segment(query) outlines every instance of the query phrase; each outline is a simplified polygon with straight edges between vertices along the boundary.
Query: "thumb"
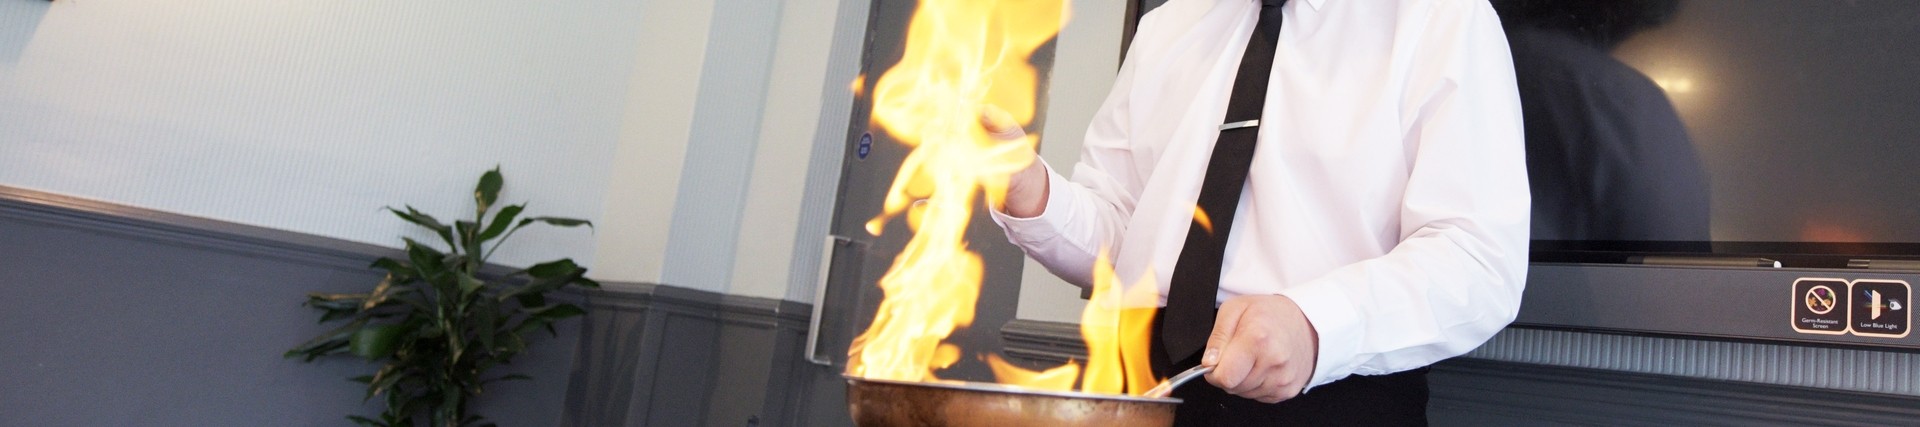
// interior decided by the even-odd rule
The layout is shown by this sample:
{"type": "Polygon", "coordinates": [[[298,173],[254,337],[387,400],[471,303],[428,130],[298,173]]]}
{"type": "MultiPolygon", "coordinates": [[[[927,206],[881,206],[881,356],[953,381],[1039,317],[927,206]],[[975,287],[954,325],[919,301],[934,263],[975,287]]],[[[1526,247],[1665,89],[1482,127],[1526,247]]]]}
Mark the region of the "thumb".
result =
{"type": "Polygon", "coordinates": [[[1201,365],[1206,366],[1215,366],[1219,361],[1221,349],[1227,345],[1237,328],[1241,313],[1244,309],[1244,305],[1230,300],[1220,306],[1212,332],[1209,337],[1202,356],[1201,365]]]}
{"type": "Polygon", "coordinates": [[[1004,141],[1017,140],[1027,135],[1011,114],[1001,108],[991,105],[987,105],[982,108],[980,120],[982,126],[992,137],[1004,141]]]}

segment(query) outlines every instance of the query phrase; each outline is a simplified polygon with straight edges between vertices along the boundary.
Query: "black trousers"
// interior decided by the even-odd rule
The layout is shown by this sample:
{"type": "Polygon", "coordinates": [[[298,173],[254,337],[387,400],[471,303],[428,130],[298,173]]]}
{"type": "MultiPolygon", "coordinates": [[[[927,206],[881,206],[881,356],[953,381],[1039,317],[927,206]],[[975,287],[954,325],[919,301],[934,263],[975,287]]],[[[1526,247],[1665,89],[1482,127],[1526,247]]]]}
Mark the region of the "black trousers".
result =
{"type": "MultiPolygon", "coordinates": [[[[1190,382],[1175,391],[1172,396],[1184,400],[1177,410],[1175,425],[1184,427],[1215,426],[1423,426],[1427,424],[1426,411],[1428,397],[1427,368],[1379,376],[1353,376],[1314,388],[1309,392],[1276,404],[1268,404],[1231,395],[1202,379],[1190,382]]],[[[1162,316],[1155,315],[1152,352],[1153,368],[1157,376],[1164,378],[1198,365],[1201,354],[1196,354],[1182,361],[1171,361],[1159,341],[1162,316]]]]}

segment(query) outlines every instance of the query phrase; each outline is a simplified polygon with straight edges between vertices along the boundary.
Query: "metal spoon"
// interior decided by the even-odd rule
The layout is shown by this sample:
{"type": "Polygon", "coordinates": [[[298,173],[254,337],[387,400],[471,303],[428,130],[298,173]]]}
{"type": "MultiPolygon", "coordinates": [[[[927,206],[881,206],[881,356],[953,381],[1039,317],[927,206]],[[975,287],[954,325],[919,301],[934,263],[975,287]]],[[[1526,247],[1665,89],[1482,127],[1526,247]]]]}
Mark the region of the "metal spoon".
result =
{"type": "Polygon", "coordinates": [[[1205,366],[1195,366],[1166,380],[1145,392],[1144,397],[1153,398],[1165,398],[1171,395],[1174,389],[1179,386],[1192,380],[1203,376],[1211,371],[1213,367],[1205,366]]]}

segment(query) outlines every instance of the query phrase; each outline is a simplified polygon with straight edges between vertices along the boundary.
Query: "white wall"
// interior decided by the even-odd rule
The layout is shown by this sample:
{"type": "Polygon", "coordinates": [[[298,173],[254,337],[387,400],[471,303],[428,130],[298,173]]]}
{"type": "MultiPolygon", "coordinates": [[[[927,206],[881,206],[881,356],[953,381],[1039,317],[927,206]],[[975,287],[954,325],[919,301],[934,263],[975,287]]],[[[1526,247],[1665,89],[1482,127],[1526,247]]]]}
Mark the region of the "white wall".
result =
{"type": "Polygon", "coordinates": [[[810,173],[838,177],[840,153],[835,149],[823,154],[837,161],[810,161],[819,145],[843,148],[853,95],[849,84],[857,70],[862,38],[845,36],[864,34],[868,0],[785,0],[757,151],[753,157],[752,178],[740,223],[733,266],[732,293],[767,298],[783,298],[810,302],[812,295],[794,288],[810,288],[818,273],[818,254],[830,215],[807,215],[806,195],[810,173]],[[802,229],[817,228],[817,234],[802,229]]]}
{"type": "MultiPolygon", "coordinates": [[[[672,0],[531,2],[514,0],[359,3],[318,0],[185,0],[162,3],[115,0],[40,2],[20,0],[0,6],[0,183],[191,215],[392,246],[408,227],[376,208],[408,202],[431,212],[462,212],[473,177],[498,162],[509,176],[508,201],[531,200],[530,212],[596,219],[596,232],[561,230],[525,233],[502,260],[515,265],[563,254],[591,264],[595,278],[612,281],[664,282],[672,233],[685,218],[737,217],[726,230],[731,258],[712,261],[727,271],[719,279],[671,285],[760,297],[809,301],[838,168],[869,0],[672,0]],[[705,144],[698,129],[724,122],[728,114],[711,114],[704,125],[695,111],[733,111],[756,110],[747,155],[730,164],[739,199],[685,204],[686,193],[706,188],[685,180],[690,144],[705,144]],[[715,40],[726,28],[717,15],[737,7],[777,6],[776,28],[755,28],[769,37],[715,40]],[[751,83],[710,72],[756,61],[770,68],[751,83]],[[765,85],[761,95],[715,94],[733,85],[765,85]],[[739,58],[729,55],[757,49],[771,57],[739,58]]],[[[1078,141],[1117,68],[1122,2],[1078,0],[1057,55],[1053,86],[1043,156],[1062,166],[1077,160],[1078,141]]],[[[1078,318],[1077,290],[1028,264],[1020,317],[1057,320],[1078,318]]]]}
{"type": "MultiPolygon", "coordinates": [[[[529,213],[599,218],[626,105],[625,87],[633,74],[641,3],[629,1],[412,0],[397,2],[348,2],[328,0],[177,0],[171,1],[87,0],[50,3],[11,1],[1,10],[9,27],[40,14],[31,31],[0,31],[0,48],[16,51],[0,57],[0,183],[179,213],[387,245],[408,227],[376,208],[405,202],[447,216],[470,209],[467,195],[478,173],[499,163],[508,175],[507,201],[531,201],[529,213]]],[[[501,260],[518,264],[563,254],[591,261],[594,236],[584,231],[523,232],[516,251],[503,251],[501,260]]]]}
{"type": "Polygon", "coordinates": [[[865,1],[801,0],[716,4],[715,0],[404,2],[193,0],[160,3],[114,0],[43,2],[0,2],[0,185],[23,187],[190,215],[392,246],[409,227],[376,208],[407,203],[446,217],[466,210],[473,178],[498,163],[510,179],[506,199],[532,202],[530,212],[595,219],[598,230],[530,231],[515,237],[519,251],[503,251],[501,260],[518,265],[561,254],[591,263],[594,277],[616,281],[661,282],[681,193],[699,194],[705,186],[681,186],[689,143],[699,138],[695,112],[704,105],[719,122],[740,108],[765,109],[764,119],[730,124],[755,129],[736,178],[746,195],[736,203],[681,212],[691,218],[736,216],[733,255],[719,264],[740,277],[715,283],[669,284],[772,298],[787,297],[795,250],[813,143],[822,118],[845,123],[846,93],[865,23],[865,1]],[[710,37],[740,28],[716,28],[716,10],[773,5],[776,15],[752,30],[767,34],[717,45],[710,37]],[[715,94],[741,84],[736,75],[714,76],[713,69],[741,69],[753,60],[725,55],[756,48],[770,53],[759,62],[764,95],[715,94]]]}
{"type": "Polygon", "coordinates": [[[811,294],[794,288],[810,285],[817,266],[820,238],[828,218],[820,187],[837,182],[838,164],[837,160],[851,106],[847,86],[856,70],[869,0],[806,0],[719,2],[708,0],[655,1],[649,3],[643,39],[674,42],[642,44],[642,57],[650,59],[632,74],[629,117],[606,197],[606,223],[599,246],[597,277],[610,280],[649,282],[756,297],[810,301],[811,294]],[[753,14],[729,13],[744,7],[767,7],[753,14]],[[760,25],[764,19],[774,24],[743,29],[740,20],[760,25]]]}
{"type": "Polygon", "coordinates": [[[612,162],[610,181],[604,196],[603,224],[598,232],[597,262],[591,273],[596,279],[659,283],[664,262],[675,199],[692,122],[698,82],[707,49],[707,36],[714,7],[712,0],[648,0],[641,20],[636,23],[644,42],[637,45],[633,56],[647,59],[631,70],[625,95],[630,105],[625,110],[619,145],[612,162]]]}

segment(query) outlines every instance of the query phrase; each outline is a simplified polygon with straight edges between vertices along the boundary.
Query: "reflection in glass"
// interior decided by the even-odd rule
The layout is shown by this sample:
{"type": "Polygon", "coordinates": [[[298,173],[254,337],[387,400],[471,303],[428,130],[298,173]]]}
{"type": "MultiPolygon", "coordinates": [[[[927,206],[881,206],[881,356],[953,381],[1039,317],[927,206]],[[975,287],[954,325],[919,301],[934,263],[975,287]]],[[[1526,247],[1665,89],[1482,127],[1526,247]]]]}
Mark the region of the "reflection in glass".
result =
{"type": "Polygon", "coordinates": [[[1534,211],[1533,238],[1539,240],[1709,240],[1709,202],[1706,175],[1696,150],[1665,90],[1690,91],[1691,80],[1656,81],[1612,56],[1611,52],[1633,34],[1665,23],[1677,9],[1678,0],[1512,0],[1494,2],[1507,26],[1522,101],[1534,211]]]}
{"type": "Polygon", "coordinates": [[[1509,33],[1523,105],[1535,202],[1535,239],[1545,241],[1642,241],[1651,241],[1775,242],[1768,251],[1920,256],[1920,119],[1920,5],[1920,0],[1492,0],[1509,33]]]}

